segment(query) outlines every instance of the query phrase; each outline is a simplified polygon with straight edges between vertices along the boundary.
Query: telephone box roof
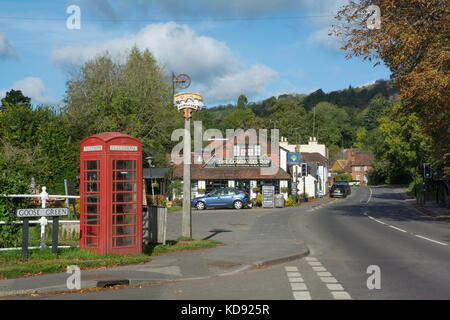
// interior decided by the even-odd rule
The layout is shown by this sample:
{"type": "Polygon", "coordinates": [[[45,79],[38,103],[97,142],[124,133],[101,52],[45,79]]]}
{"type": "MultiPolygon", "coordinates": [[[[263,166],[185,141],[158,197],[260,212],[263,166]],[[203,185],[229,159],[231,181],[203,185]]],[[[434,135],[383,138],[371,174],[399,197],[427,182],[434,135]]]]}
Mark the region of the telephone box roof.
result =
{"type": "Polygon", "coordinates": [[[89,139],[96,138],[100,139],[101,140],[106,143],[107,142],[113,139],[120,138],[125,138],[134,140],[140,142],[139,140],[131,136],[118,132],[101,132],[103,133],[96,134],[88,137],[82,140],[81,143],[89,139]]]}

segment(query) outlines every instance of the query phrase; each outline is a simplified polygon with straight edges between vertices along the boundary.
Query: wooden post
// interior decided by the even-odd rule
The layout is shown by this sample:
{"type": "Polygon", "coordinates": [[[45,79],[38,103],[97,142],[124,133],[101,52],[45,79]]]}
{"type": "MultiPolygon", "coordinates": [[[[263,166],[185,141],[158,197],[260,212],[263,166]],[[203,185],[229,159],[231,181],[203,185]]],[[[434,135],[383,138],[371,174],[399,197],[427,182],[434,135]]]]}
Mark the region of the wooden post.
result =
{"type": "Polygon", "coordinates": [[[29,218],[25,217],[23,219],[22,238],[22,255],[23,259],[28,259],[28,244],[29,226],[29,218]]]}
{"type": "Polygon", "coordinates": [[[52,238],[52,253],[56,255],[57,253],[58,245],[58,241],[59,223],[59,218],[60,217],[57,216],[53,217],[53,221],[52,238]]]}

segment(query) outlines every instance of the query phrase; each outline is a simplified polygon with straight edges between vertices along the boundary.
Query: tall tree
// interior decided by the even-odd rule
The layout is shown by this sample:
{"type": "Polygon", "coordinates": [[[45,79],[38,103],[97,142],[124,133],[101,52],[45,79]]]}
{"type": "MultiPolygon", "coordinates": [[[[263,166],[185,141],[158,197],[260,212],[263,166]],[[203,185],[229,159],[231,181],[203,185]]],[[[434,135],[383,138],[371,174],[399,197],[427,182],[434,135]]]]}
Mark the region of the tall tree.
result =
{"type": "Polygon", "coordinates": [[[347,57],[360,56],[370,61],[375,60],[381,60],[388,66],[404,100],[401,107],[405,115],[416,112],[425,131],[432,138],[433,146],[433,152],[436,159],[443,160],[450,152],[449,147],[450,135],[450,102],[448,98],[450,74],[449,70],[450,64],[449,35],[450,17],[448,11],[449,3],[445,0],[411,0],[407,1],[387,0],[362,0],[356,1],[352,0],[338,12],[336,17],[338,21],[331,33],[342,38],[345,42],[343,49],[347,51],[347,57]],[[365,9],[374,4],[380,8],[381,14],[381,28],[373,28],[373,15],[365,9]]]}
{"type": "Polygon", "coordinates": [[[66,111],[65,118],[71,130],[71,135],[78,141],[90,135],[105,131],[118,131],[134,136],[143,142],[144,155],[150,155],[154,157],[158,165],[164,165],[166,153],[170,152],[173,143],[170,138],[173,130],[183,126],[182,114],[171,108],[171,86],[170,79],[158,65],[151,53],[147,50],[141,51],[134,46],[124,62],[114,61],[107,53],[84,64],[78,74],[74,75],[67,83],[66,111]]]}
{"type": "Polygon", "coordinates": [[[248,103],[248,99],[247,98],[244,94],[242,94],[238,97],[237,106],[238,107],[242,107],[240,108],[246,107],[248,103]]]}

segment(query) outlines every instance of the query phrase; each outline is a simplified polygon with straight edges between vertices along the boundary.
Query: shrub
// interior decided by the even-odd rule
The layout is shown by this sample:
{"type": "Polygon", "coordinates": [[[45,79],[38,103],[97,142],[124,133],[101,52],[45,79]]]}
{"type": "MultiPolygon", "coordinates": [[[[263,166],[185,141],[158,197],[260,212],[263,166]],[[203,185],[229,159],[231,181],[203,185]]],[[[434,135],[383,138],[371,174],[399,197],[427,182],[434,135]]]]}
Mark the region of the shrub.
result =
{"type": "Polygon", "coordinates": [[[172,201],[172,205],[175,206],[182,206],[182,199],[178,198],[174,198],[172,201]]]}
{"type": "MultiPolygon", "coordinates": [[[[0,226],[0,247],[14,247],[20,244],[20,233],[21,225],[14,225],[12,222],[17,219],[15,216],[15,209],[29,207],[29,199],[25,198],[14,198],[0,197],[0,220],[6,221],[6,224],[0,226]]],[[[7,169],[3,170],[0,162],[0,194],[24,194],[29,192],[27,180],[18,172],[11,172],[7,169]]]]}
{"type": "Polygon", "coordinates": [[[287,200],[285,201],[285,205],[286,207],[290,207],[294,206],[294,201],[292,197],[292,195],[289,195],[287,200]]]}
{"type": "Polygon", "coordinates": [[[352,175],[350,174],[345,173],[343,174],[339,174],[334,176],[334,181],[344,181],[351,182],[352,180],[352,175]]]}
{"type": "Polygon", "coordinates": [[[262,194],[260,193],[258,193],[255,201],[257,206],[261,206],[262,204],[262,194]]]}
{"type": "Polygon", "coordinates": [[[153,201],[153,196],[151,195],[147,195],[147,203],[151,205],[156,205],[165,206],[166,204],[166,197],[163,195],[154,195],[154,204],[153,201]]]}

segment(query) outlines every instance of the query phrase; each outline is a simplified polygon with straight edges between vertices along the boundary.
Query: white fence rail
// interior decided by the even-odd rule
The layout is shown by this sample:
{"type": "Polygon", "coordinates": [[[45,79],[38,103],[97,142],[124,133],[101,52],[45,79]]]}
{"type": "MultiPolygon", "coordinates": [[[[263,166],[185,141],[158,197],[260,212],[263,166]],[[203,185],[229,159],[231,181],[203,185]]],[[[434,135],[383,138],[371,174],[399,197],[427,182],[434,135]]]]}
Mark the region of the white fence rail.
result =
{"type": "MultiPolygon", "coordinates": [[[[46,192],[46,188],[44,185],[42,188],[42,192],[39,194],[33,195],[35,194],[4,194],[0,195],[1,197],[16,198],[40,198],[41,200],[42,208],[46,208],[46,201],[51,198],[54,199],[79,199],[81,196],[59,195],[50,195],[46,192]]],[[[41,248],[45,248],[46,246],[44,242],[45,238],[45,226],[50,222],[44,215],[38,220],[33,220],[28,223],[40,223],[41,227],[41,248]]],[[[0,221],[0,224],[5,224],[5,221],[0,221]]],[[[22,223],[20,220],[16,223],[22,223]]]]}

